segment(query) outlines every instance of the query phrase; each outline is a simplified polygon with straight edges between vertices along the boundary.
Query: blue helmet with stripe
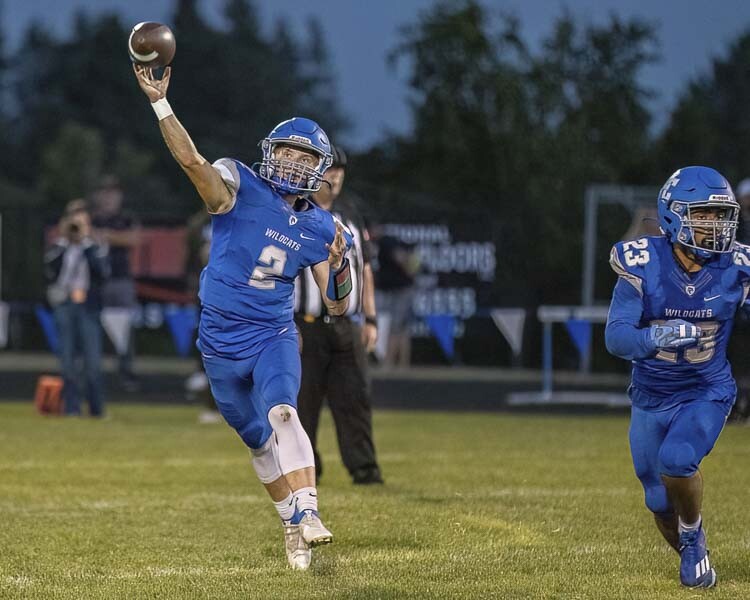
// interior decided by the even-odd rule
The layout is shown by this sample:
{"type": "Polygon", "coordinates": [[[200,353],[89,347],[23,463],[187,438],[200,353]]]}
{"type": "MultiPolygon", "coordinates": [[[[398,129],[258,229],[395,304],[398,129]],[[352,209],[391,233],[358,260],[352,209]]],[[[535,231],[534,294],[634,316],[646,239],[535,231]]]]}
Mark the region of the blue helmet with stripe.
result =
{"type": "Polygon", "coordinates": [[[296,194],[308,194],[319,190],[323,180],[323,174],[331,165],[333,160],[330,143],[327,135],[319,125],[310,119],[299,117],[295,117],[278,124],[261,143],[262,159],[258,172],[259,176],[266,181],[281,195],[296,194]],[[306,165],[297,161],[288,160],[276,155],[277,149],[283,146],[290,146],[311,152],[319,158],[315,166],[306,165]]]}
{"type": "Polygon", "coordinates": [[[730,252],[735,239],[740,209],[730,185],[726,178],[712,168],[701,166],[690,166],[678,170],[669,178],[661,189],[658,199],[658,221],[661,229],[670,242],[679,243],[690,248],[699,258],[708,259],[718,253],[730,252]],[[700,241],[696,237],[696,232],[700,233],[700,241]]]}

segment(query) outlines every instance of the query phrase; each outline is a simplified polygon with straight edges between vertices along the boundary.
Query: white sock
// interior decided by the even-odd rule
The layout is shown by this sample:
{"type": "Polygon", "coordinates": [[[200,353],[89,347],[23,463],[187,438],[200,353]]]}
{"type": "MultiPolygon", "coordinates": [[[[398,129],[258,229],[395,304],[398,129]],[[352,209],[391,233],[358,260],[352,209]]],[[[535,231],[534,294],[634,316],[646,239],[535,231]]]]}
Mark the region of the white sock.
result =
{"type": "Polygon", "coordinates": [[[689,524],[684,522],[682,518],[678,518],[678,528],[679,532],[684,532],[695,531],[700,528],[702,519],[700,514],[698,520],[694,523],[689,524]]]}
{"type": "Polygon", "coordinates": [[[273,502],[276,509],[281,519],[287,524],[293,517],[295,513],[295,506],[294,497],[291,492],[285,499],[277,502],[273,502]]]}
{"type": "Polygon", "coordinates": [[[312,487],[304,487],[292,492],[296,501],[296,506],[298,511],[301,512],[305,510],[313,510],[317,512],[318,508],[318,501],[316,488],[312,487]]]}

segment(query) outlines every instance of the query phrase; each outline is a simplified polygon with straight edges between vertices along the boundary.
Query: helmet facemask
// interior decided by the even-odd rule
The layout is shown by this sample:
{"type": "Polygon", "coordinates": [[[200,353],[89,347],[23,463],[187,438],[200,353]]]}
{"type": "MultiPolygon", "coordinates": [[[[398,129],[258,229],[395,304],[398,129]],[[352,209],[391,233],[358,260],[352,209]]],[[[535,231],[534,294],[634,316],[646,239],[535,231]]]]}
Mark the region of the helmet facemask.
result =
{"type": "Polygon", "coordinates": [[[307,194],[316,192],[320,189],[323,179],[323,174],[330,164],[331,160],[330,155],[321,155],[317,149],[283,140],[279,141],[266,138],[262,143],[263,159],[260,166],[259,175],[276,189],[281,195],[292,194],[307,194]],[[277,157],[277,152],[285,146],[301,149],[311,153],[318,157],[317,164],[313,166],[307,165],[301,162],[277,157]]]}
{"type": "Polygon", "coordinates": [[[680,225],[675,241],[694,250],[701,258],[710,258],[713,254],[730,252],[735,239],[739,215],[739,205],[729,196],[712,196],[705,202],[682,202],[678,200],[672,201],[670,211],[679,217],[680,225]],[[710,210],[714,215],[705,214],[710,210]]]}

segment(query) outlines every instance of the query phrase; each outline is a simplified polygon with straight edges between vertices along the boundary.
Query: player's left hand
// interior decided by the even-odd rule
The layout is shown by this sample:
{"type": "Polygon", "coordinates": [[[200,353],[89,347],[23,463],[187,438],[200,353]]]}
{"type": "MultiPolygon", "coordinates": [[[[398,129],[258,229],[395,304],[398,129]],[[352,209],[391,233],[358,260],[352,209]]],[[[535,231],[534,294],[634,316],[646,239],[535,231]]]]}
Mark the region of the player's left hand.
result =
{"type": "Polygon", "coordinates": [[[366,352],[373,352],[375,348],[378,336],[378,331],[376,325],[369,323],[365,323],[363,327],[362,326],[361,337],[362,343],[365,348],[366,352]]]}
{"type": "Polygon", "coordinates": [[[672,350],[696,344],[701,337],[702,333],[700,327],[681,319],[673,319],[660,324],[654,324],[649,329],[648,339],[654,349],[663,350],[672,350]]]}
{"type": "Polygon", "coordinates": [[[341,224],[337,222],[336,224],[336,233],[333,242],[330,244],[326,244],[329,254],[328,260],[330,268],[335,271],[337,271],[341,268],[346,250],[346,241],[343,234],[343,228],[341,224]]]}

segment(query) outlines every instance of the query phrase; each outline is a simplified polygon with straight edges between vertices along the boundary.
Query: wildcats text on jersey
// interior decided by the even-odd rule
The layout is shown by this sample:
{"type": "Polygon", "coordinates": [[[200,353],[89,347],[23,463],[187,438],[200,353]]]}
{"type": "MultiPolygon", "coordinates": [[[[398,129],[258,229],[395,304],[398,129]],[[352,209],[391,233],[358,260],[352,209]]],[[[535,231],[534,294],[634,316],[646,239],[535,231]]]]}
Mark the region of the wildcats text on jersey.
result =
{"type": "Polygon", "coordinates": [[[285,235],[281,234],[273,229],[267,228],[265,232],[265,236],[270,238],[290,248],[295,251],[299,251],[301,248],[301,244],[292,239],[285,235]]]}
{"type": "Polygon", "coordinates": [[[696,319],[711,318],[715,315],[713,309],[685,309],[665,308],[665,316],[672,318],[692,318],[696,319]]]}

